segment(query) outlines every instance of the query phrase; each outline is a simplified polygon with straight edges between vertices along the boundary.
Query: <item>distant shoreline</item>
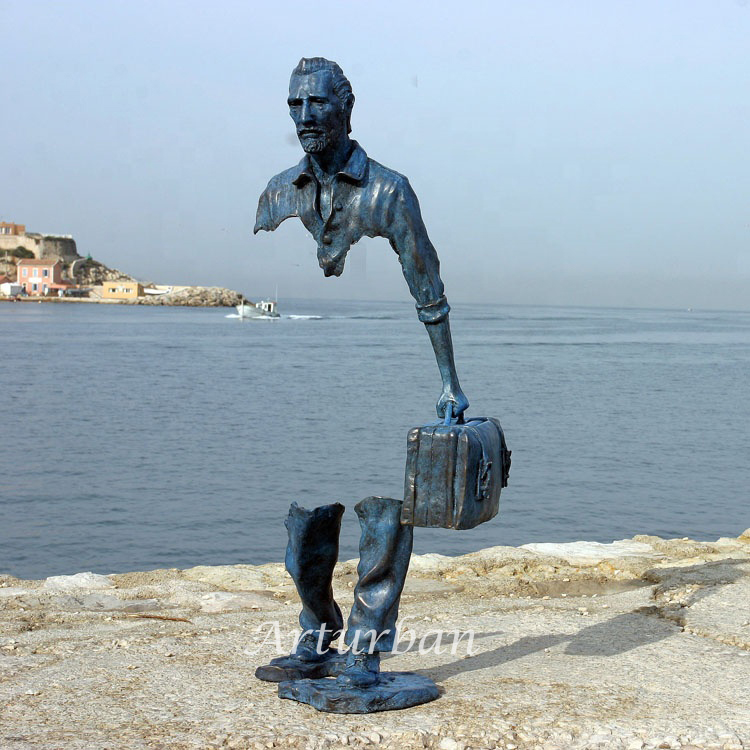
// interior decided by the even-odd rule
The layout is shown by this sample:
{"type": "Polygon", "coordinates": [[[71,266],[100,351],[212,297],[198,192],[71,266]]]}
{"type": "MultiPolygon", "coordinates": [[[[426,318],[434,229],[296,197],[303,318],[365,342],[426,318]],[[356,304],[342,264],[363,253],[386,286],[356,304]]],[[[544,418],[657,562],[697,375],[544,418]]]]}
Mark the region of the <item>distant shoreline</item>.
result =
{"type": "Polygon", "coordinates": [[[63,304],[74,303],[114,305],[122,305],[136,307],[160,307],[164,306],[185,307],[221,307],[229,309],[234,308],[234,305],[217,305],[205,304],[201,305],[180,303],[176,302],[148,303],[127,300],[107,299],[71,298],[38,298],[29,297],[16,300],[8,298],[0,298],[0,302],[43,303],[63,304]]]}
{"type": "Polygon", "coordinates": [[[22,303],[78,303],[98,304],[103,303],[108,304],[112,303],[119,304],[132,304],[125,300],[102,300],[86,298],[74,298],[70,297],[66,298],[54,297],[24,297],[16,299],[5,297],[0,297],[0,302],[6,302],[13,303],[17,302],[22,303]]]}
{"type": "Polygon", "coordinates": [[[243,299],[243,295],[233,291],[221,288],[187,287],[184,291],[174,294],[166,294],[153,297],[141,297],[134,299],[44,296],[0,297],[0,301],[10,303],[33,303],[76,304],[80,303],[89,304],[112,304],[139,307],[198,307],[235,308],[243,299]]]}

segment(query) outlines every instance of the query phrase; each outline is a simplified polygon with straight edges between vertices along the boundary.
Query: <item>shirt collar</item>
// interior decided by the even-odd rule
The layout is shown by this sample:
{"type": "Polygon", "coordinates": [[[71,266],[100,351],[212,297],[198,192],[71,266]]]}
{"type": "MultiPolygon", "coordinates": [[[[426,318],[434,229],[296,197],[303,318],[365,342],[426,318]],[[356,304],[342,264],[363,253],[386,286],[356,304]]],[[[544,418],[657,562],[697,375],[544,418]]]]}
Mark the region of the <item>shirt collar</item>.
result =
{"type": "MultiPolygon", "coordinates": [[[[354,182],[361,183],[364,178],[367,164],[367,155],[363,148],[355,141],[353,141],[354,147],[353,151],[343,169],[338,172],[337,176],[342,176],[354,182]]],[[[315,179],[309,155],[306,154],[294,169],[292,176],[291,182],[298,187],[303,186],[307,182],[315,179]]]]}

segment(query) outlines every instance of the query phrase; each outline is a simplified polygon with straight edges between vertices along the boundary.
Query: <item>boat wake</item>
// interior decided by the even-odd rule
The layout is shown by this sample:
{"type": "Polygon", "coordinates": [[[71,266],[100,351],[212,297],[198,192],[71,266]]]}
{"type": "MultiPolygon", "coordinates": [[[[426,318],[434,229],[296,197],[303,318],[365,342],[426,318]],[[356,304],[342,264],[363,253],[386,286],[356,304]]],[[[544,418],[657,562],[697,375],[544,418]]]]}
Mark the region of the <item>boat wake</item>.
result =
{"type": "Polygon", "coordinates": [[[277,317],[261,315],[250,317],[246,315],[241,315],[237,313],[231,313],[224,316],[227,318],[234,319],[257,320],[278,320],[279,318],[277,317]]]}
{"type": "MultiPolygon", "coordinates": [[[[225,315],[225,318],[232,319],[263,320],[279,320],[279,318],[270,316],[256,316],[250,317],[246,315],[244,316],[237,313],[230,313],[225,315]]],[[[323,316],[317,315],[282,315],[281,318],[291,320],[318,320],[323,319],[323,316]]]]}

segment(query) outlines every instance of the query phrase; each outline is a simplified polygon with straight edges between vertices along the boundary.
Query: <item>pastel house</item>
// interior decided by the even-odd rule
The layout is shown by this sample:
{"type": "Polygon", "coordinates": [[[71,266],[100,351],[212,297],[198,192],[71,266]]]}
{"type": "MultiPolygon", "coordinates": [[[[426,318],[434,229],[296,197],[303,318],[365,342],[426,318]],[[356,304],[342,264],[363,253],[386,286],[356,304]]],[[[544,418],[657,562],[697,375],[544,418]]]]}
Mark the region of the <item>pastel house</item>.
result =
{"type": "Polygon", "coordinates": [[[105,281],[102,286],[102,290],[101,295],[103,299],[136,299],[140,296],[144,295],[142,284],[134,281],[124,280],[118,280],[114,281],[105,281]]]}
{"type": "Polygon", "coordinates": [[[21,286],[25,293],[30,296],[46,296],[52,288],[58,288],[66,286],[62,279],[62,264],[60,260],[50,259],[38,259],[22,259],[17,262],[17,284],[21,286]]]}

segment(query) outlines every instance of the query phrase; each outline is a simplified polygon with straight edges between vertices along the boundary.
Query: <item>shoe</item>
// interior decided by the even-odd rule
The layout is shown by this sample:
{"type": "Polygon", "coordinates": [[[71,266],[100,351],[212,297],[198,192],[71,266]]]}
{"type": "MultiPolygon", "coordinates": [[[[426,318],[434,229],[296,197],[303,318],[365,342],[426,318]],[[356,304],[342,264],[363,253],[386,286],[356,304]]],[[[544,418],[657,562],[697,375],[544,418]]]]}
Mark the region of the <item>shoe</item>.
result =
{"type": "Polygon", "coordinates": [[[380,656],[379,652],[369,653],[365,651],[357,652],[350,650],[347,656],[346,665],[343,671],[337,678],[337,683],[348,686],[362,688],[374,686],[379,681],[380,663],[380,656]]]}
{"type": "Polygon", "coordinates": [[[321,643],[321,651],[318,650],[318,634],[314,632],[306,632],[299,640],[294,650],[290,656],[306,663],[316,663],[324,660],[328,654],[331,640],[330,638],[324,637],[321,643]]]}
{"type": "Polygon", "coordinates": [[[313,633],[306,633],[300,639],[294,652],[286,656],[274,658],[268,665],[258,667],[255,672],[255,676],[259,679],[271,682],[300,679],[318,679],[326,677],[335,677],[343,671],[346,661],[346,655],[334,648],[330,648],[330,638],[323,640],[323,652],[318,652],[318,636],[313,633]]]}

